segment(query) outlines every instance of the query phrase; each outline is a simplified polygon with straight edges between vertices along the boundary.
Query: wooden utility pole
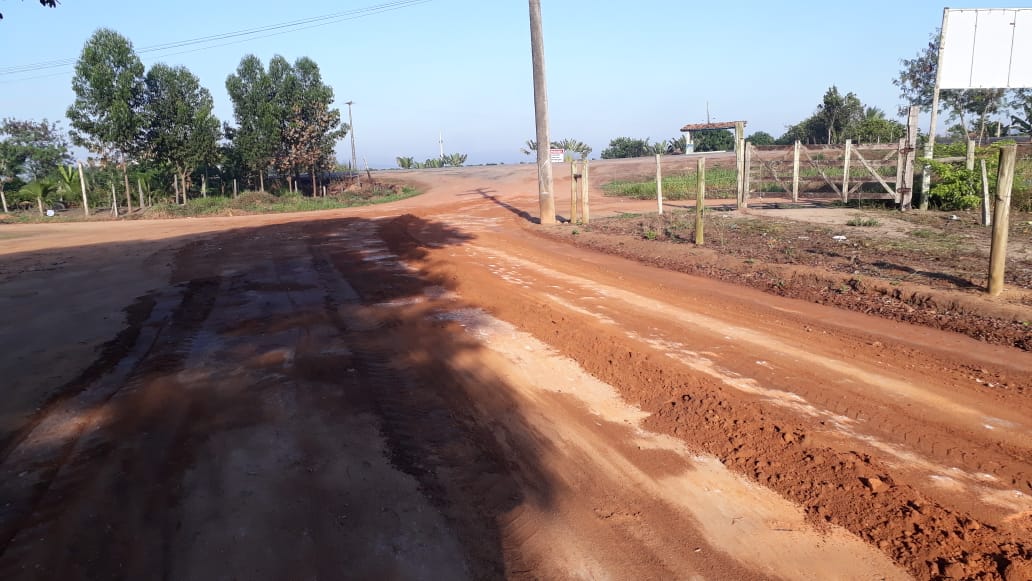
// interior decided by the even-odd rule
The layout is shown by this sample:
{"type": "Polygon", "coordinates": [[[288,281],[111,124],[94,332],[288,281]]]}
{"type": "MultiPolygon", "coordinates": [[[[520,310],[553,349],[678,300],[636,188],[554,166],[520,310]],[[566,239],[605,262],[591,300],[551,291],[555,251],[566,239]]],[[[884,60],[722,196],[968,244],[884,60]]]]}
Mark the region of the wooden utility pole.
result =
{"type": "Polygon", "coordinates": [[[1004,283],[1005,266],[1009,229],[1009,215],[1011,196],[1015,172],[1016,158],[1016,144],[1011,144],[1001,147],[998,176],[997,189],[994,206],[990,255],[990,266],[988,292],[991,296],[997,296],[1002,292],[1004,283]]]}
{"type": "Polygon", "coordinates": [[[656,171],[657,193],[658,214],[663,215],[663,190],[662,179],[661,154],[656,154],[656,171]]]}
{"type": "MultiPolygon", "coordinates": [[[[550,158],[550,142],[548,122],[547,91],[540,0],[529,0],[533,74],[536,128],[538,177],[540,220],[541,224],[552,224],[556,223],[553,193],[553,179],[550,158]]],[[[587,221],[587,212],[585,212],[585,221],[587,221]]],[[[585,176],[587,172],[585,164],[585,176]]]]}
{"type": "Polygon", "coordinates": [[[706,161],[705,157],[698,158],[697,175],[697,187],[695,233],[695,243],[700,246],[704,244],[703,224],[703,220],[705,200],[705,171],[706,161]]]}
{"type": "Polygon", "coordinates": [[[87,195],[86,190],[86,182],[85,182],[83,166],[81,160],[78,164],[78,170],[80,181],[81,190],[83,202],[84,215],[88,217],[89,215],[89,211],[87,195]]]}

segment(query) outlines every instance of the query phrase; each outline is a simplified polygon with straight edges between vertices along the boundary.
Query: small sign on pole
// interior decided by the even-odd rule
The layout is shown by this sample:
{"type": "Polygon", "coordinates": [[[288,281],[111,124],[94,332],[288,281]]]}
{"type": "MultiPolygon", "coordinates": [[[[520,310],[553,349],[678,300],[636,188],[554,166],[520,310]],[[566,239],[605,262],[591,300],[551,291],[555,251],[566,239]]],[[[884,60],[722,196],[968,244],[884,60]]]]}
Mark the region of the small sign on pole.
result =
{"type": "Polygon", "coordinates": [[[550,148],[550,161],[553,163],[563,163],[565,158],[565,149],[559,148],[550,148]]]}

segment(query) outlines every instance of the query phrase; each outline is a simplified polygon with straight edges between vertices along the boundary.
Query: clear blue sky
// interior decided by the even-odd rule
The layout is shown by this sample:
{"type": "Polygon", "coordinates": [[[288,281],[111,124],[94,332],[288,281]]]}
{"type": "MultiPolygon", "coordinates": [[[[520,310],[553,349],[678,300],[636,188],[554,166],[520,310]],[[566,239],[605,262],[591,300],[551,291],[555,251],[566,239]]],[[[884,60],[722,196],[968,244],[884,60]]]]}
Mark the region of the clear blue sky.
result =
{"type": "MultiPolygon", "coordinates": [[[[891,81],[898,72],[900,58],[914,56],[941,21],[943,5],[925,0],[866,0],[859,2],[684,1],[542,0],[552,138],[572,137],[590,143],[596,157],[614,136],[673,138],[684,123],[705,121],[707,100],[713,120],[748,120],[747,132],[763,130],[778,136],[789,125],[811,114],[824,91],[833,84],[894,116],[900,99],[891,81]]],[[[406,155],[422,159],[438,155],[438,133],[443,130],[446,152],[468,152],[470,163],[528,161],[518,150],[524,141],[535,136],[527,1],[521,0],[431,0],[426,3],[302,31],[189,52],[179,49],[141,55],[146,65],[161,62],[189,67],[213,93],[219,118],[232,121],[232,110],[223,83],[245,54],[254,53],[265,62],[277,53],[291,60],[308,55],[318,63],[346,118],[345,100],[353,100],[359,155],[374,167],[393,167],[395,156],[406,155]]],[[[383,4],[391,0],[310,0],[302,2],[191,0],[164,1],[66,0],[56,9],[41,8],[35,0],[0,0],[0,68],[78,57],[84,42],[99,26],[116,29],[140,48],[383,4]]],[[[0,117],[61,119],[73,99],[70,66],[0,77],[0,117]]],[[[1022,3],[973,1],[953,8],[1020,7],[1022,3]]],[[[348,142],[337,147],[341,160],[351,155],[348,142]]]]}

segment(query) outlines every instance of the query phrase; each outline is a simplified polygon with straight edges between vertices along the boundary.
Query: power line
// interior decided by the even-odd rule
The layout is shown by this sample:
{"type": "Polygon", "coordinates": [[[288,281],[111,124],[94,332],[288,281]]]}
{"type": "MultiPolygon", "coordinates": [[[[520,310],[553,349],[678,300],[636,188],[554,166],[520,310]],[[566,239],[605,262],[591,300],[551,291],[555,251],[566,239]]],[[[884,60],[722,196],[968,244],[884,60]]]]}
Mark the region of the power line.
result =
{"type": "MultiPolygon", "coordinates": [[[[173,49],[202,44],[209,45],[185,51],[160,54],[159,57],[196,52],[309,29],[357,19],[427,3],[433,0],[400,0],[377,5],[297,20],[258,27],[149,46],[136,50],[137,54],[162,53],[173,49]],[[216,44],[211,43],[234,38],[238,40],[216,44]]],[[[79,57],[75,57],[0,68],[0,76],[4,76],[67,67],[75,64],[79,57]]],[[[18,80],[30,80],[26,78],[18,80]]]]}

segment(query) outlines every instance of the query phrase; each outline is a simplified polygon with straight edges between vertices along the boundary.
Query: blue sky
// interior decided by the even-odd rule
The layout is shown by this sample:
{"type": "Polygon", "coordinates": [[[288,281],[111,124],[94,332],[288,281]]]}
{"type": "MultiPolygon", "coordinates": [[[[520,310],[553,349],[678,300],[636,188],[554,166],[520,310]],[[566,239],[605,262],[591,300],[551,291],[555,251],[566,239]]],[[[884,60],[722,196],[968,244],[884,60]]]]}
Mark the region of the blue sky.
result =
{"type": "MultiPolygon", "coordinates": [[[[943,5],[925,0],[866,0],[854,3],[803,0],[796,2],[590,1],[542,0],[552,138],[572,137],[590,143],[596,157],[614,136],[672,139],[684,123],[705,122],[707,101],[713,120],[748,120],[747,132],[762,130],[779,136],[786,126],[811,114],[824,91],[833,84],[894,115],[900,99],[892,83],[901,58],[914,56],[941,21],[943,5]]],[[[391,167],[400,154],[423,159],[437,155],[439,132],[443,132],[446,152],[466,152],[470,163],[529,161],[518,149],[535,134],[527,1],[521,0],[431,0],[424,3],[311,29],[200,50],[193,47],[141,55],[146,65],[161,62],[189,67],[213,94],[219,118],[231,121],[233,112],[223,85],[244,54],[254,53],[265,62],[277,53],[291,60],[308,55],[318,63],[346,118],[345,100],[353,100],[358,154],[374,167],[391,167]]],[[[384,4],[392,0],[277,2],[66,0],[56,9],[41,8],[35,0],[0,0],[0,68],[78,57],[84,42],[99,27],[111,27],[129,38],[139,48],[384,4]]],[[[72,98],[72,65],[0,77],[0,117],[63,119],[72,98]]],[[[972,2],[951,8],[1020,7],[1021,2],[972,2]]],[[[337,147],[341,160],[350,156],[349,142],[337,147]]]]}

